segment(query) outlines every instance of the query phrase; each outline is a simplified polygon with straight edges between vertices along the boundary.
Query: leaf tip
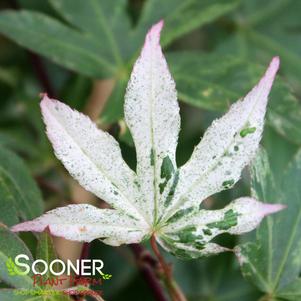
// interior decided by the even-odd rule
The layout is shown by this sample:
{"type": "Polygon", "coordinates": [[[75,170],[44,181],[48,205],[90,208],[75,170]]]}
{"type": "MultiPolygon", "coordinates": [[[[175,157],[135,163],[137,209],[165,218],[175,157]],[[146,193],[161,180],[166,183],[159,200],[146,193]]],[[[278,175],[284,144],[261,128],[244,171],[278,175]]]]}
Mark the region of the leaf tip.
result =
{"type": "Polygon", "coordinates": [[[22,225],[25,223],[20,223],[15,225],[11,227],[10,226],[10,230],[13,232],[21,232],[23,227],[22,225]]]}
{"type": "Polygon", "coordinates": [[[280,57],[278,56],[274,56],[271,61],[267,72],[270,72],[273,77],[274,77],[279,69],[280,65],[280,57]]]}
{"type": "Polygon", "coordinates": [[[280,65],[280,59],[278,56],[274,56],[271,61],[269,65],[264,74],[261,78],[259,82],[251,91],[246,97],[253,105],[256,104],[258,99],[262,101],[260,102],[262,111],[261,112],[265,114],[268,97],[268,96],[270,92],[280,65]]]}
{"type": "Polygon", "coordinates": [[[275,69],[277,71],[279,69],[280,65],[280,57],[278,56],[274,56],[271,61],[270,66],[274,67],[272,68],[275,69]]]}
{"type": "Polygon", "coordinates": [[[279,56],[274,56],[271,61],[268,68],[267,69],[264,77],[263,78],[268,84],[268,85],[270,89],[275,78],[276,74],[279,69],[280,65],[280,60],[279,56]]]}
{"type": "Polygon", "coordinates": [[[42,98],[40,104],[40,106],[43,114],[45,108],[49,106],[50,104],[54,102],[54,100],[50,98],[49,98],[47,93],[41,93],[38,95],[42,98]]]}
{"type": "Polygon", "coordinates": [[[164,25],[164,20],[162,19],[160,20],[151,27],[151,29],[150,29],[148,34],[152,36],[156,36],[160,35],[161,32],[164,25]]]}
{"type": "Polygon", "coordinates": [[[160,21],[153,25],[149,30],[146,36],[145,42],[145,46],[143,47],[147,47],[151,45],[159,45],[161,31],[164,25],[164,20],[160,20],[160,21]]]}
{"type": "Polygon", "coordinates": [[[264,203],[262,206],[261,213],[262,211],[263,216],[267,216],[271,214],[276,213],[285,209],[288,206],[281,204],[268,204],[264,203]]]}
{"type": "Polygon", "coordinates": [[[14,232],[25,232],[29,231],[36,232],[43,232],[45,228],[45,225],[40,224],[33,221],[27,221],[15,225],[10,228],[11,231],[14,232]]]}

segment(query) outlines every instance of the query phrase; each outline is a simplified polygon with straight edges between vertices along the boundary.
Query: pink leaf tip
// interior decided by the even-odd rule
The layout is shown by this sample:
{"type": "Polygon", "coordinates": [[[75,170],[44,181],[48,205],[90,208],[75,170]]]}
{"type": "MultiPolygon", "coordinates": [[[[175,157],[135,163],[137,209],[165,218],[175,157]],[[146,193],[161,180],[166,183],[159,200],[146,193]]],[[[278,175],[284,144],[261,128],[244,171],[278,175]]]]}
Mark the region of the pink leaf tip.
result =
{"type": "Polygon", "coordinates": [[[278,56],[274,56],[271,61],[270,65],[271,65],[277,70],[279,69],[280,63],[280,57],[278,56]]]}
{"type": "Polygon", "coordinates": [[[57,101],[55,99],[49,98],[48,94],[46,93],[41,93],[40,95],[42,98],[40,104],[41,110],[42,108],[42,113],[45,113],[45,109],[52,104],[55,104],[57,101]]]}
{"type": "Polygon", "coordinates": [[[159,45],[160,38],[160,34],[162,29],[164,25],[164,21],[162,20],[160,20],[160,21],[152,26],[148,32],[145,39],[145,46],[143,47],[147,47],[150,45],[159,45]]]}
{"type": "Polygon", "coordinates": [[[24,232],[28,231],[41,232],[45,229],[45,225],[40,224],[35,222],[36,221],[27,221],[15,225],[10,228],[11,231],[14,232],[24,232]]]}
{"type": "Polygon", "coordinates": [[[268,69],[267,67],[266,75],[265,77],[271,81],[271,86],[273,81],[280,66],[280,60],[279,56],[274,56],[276,57],[273,57],[270,63],[268,69]]]}
{"type": "Polygon", "coordinates": [[[269,204],[264,203],[262,205],[261,214],[262,212],[263,216],[267,216],[271,214],[276,213],[286,208],[287,208],[287,206],[282,204],[269,204]]]}
{"type": "Polygon", "coordinates": [[[42,97],[40,104],[42,106],[47,104],[48,103],[52,101],[50,98],[49,98],[47,93],[40,93],[40,97],[42,97]]]}
{"type": "Polygon", "coordinates": [[[257,95],[256,97],[260,97],[263,101],[264,105],[266,105],[270,91],[280,65],[280,60],[278,56],[274,56],[276,57],[273,57],[264,75],[259,82],[253,89],[250,93],[251,96],[254,92],[254,96],[257,95]]]}

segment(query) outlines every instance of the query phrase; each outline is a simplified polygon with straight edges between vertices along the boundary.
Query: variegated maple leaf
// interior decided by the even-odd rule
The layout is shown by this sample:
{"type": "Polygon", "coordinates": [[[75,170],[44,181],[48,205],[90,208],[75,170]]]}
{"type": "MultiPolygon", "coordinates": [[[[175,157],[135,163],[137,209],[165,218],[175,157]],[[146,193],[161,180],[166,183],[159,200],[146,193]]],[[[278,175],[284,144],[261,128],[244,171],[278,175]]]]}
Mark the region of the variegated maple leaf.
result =
{"type": "Polygon", "coordinates": [[[195,149],[189,161],[183,167],[177,167],[175,156],[180,126],[180,118],[175,83],[169,71],[159,43],[162,21],[152,27],[148,33],[140,56],[136,62],[126,92],[124,109],[126,122],[131,132],[135,144],[137,156],[137,172],[130,169],[123,159],[119,146],[113,137],[99,129],[89,118],[56,100],[50,99],[45,94],[40,104],[49,139],[52,143],[55,153],[69,172],[83,187],[108,203],[114,209],[100,209],[87,204],[71,205],[53,210],[34,220],[15,225],[12,231],[31,231],[42,232],[47,226],[52,234],[72,240],[89,242],[99,237],[104,243],[115,246],[127,243],[137,243],[154,235],[163,248],[179,257],[188,258],[218,253],[227,249],[210,241],[222,233],[240,234],[253,230],[260,223],[264,216],[281,210],[284,206],[277,204],[265,204],[249,197],[238,198],[222,210],[205,210],[200,207],[202,201],[211,195],[231,187],[239,180],[242,170],[254,156],[259,145],[263,128],[268,96],[279,65],[279,58],[275,57],[260,81],[243,99],[236,102],[222,118],[215,120],[195,149]]]}

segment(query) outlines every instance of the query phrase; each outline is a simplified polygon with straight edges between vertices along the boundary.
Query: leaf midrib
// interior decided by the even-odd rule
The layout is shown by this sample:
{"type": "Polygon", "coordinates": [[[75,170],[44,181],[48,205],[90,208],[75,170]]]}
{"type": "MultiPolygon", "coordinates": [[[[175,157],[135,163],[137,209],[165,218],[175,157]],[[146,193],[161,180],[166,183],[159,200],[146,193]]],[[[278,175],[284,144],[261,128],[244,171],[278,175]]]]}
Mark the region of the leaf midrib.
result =
{"type": "Polygon", "coordinates": [[[158,205],[157,184],[158,186],[157,179],[157,172],[156,174],[157,168],[157,151],[155,147],[154,138],[154,133],[153,122],[154,116],[153,118],[154,94],[154,89],[153,68],[153,49],[151,48],[150,73],[151,96],[150,103],[150,130],[151,142],[151,146],[153,150],[153,158],[154,162],[153,167],[153,180],[154,200],[154,213],[153,224],[155,225],[157,221],[158,209],[158,205]]]}
{"type": "MultiPolygon", "coordinates": [[[[120,187],[111,178],[102,168],[101,166],[92,160],[89,156],[76,141],[75,137],[72,136],[64,126],[60,123],[59,118],[58,119],[54,113],[53,115],[51,111],[48,107],[47,109],[52,117],[53,117],[60,127],[74,143],[76,146],[80,151],[87,159],[89,161],[99,170],[99,172],[103,174],[109,181],[111,183],[117,187],[121,195],[128,203],[140,216],[138,216],[138,217],[140,221],[142,217],[142,220],[146,222],[146,220],[140,210],[130,202],[128,197],[127,197],[125,192],[121,191],[120,187]]],[[[124,211],[124,209],[116,208],[120,211],[124,211]]]]}

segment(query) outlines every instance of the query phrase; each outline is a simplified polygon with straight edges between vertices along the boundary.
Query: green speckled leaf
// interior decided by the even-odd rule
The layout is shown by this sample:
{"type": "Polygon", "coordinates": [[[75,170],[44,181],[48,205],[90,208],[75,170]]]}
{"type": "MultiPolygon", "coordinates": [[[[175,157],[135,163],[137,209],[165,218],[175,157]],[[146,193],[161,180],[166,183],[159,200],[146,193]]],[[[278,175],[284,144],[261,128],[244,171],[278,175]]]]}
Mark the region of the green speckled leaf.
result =
{"type": "Polygon", "coordinates": [[[168,218],[178,210],[194,206],[198,206],[202,201],[211,195],[220,191],[231,188],[239,179],[242,170],[254,156],[257,150],[262,135],[269,93],[272,87],[272,84],[279,66],[279,58],[275,57],[258,83],[245,97],[233,104],[225,115],[213,122],[211,126],[207,129],[199,144],[195,147],[190,159],[179,169],[179,181],[175,192],[175,196],[164,214],[164,218],[168,218]]]}

